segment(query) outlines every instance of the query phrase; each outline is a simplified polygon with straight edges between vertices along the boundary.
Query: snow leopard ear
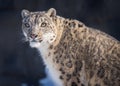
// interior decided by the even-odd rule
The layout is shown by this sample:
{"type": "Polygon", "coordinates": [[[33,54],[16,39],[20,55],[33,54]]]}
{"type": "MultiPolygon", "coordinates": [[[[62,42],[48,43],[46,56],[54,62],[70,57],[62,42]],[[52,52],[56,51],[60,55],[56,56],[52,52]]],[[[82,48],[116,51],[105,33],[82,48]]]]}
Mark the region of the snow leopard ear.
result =
{"type": "Polygon", "coordinates": [[[28,17],[27,16],[31,13],[29,11],[24,9],[24,10],[21,11],[21,14],[22,18],[28,17]]]}
{"type": "Polygon", "coordinates": [[[56,16],[56,10],[54,8],[50,8],[47,12],[48,16],[52,17],[56,16]]]}

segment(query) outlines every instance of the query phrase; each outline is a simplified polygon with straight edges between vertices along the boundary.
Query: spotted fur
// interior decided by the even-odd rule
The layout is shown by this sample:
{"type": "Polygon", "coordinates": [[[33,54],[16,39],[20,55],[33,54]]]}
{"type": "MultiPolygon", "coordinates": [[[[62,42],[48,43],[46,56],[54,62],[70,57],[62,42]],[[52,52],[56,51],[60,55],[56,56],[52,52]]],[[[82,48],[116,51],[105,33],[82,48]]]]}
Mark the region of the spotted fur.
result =
{"type": "Polygon", "coordinates": [[[37,48],[40,52],[44,62],[46,66],[49,70],[50,75],[55,82],[57,86],[120,86],[120,42],[114,38],[105,33],[95,29],[93,29],[76,20],[71,19],[67,19],[56,15],[56,11],[53,7],[47,11],[39,12],[30,12],[26,10],[23,10],[21,14],[23,19],[22,24],[22,29],[27,41],[29,41],[31,47],[33,47],[37,48]]]}

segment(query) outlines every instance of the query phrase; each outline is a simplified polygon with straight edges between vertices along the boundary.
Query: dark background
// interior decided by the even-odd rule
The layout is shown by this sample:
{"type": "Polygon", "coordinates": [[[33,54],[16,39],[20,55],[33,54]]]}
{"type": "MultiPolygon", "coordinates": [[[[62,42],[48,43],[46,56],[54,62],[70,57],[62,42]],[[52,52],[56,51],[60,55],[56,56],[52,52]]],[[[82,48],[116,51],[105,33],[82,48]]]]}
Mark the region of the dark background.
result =
{"type": "Polygon", "coordinates": [[[26,43],[22,40],[23,36],[21,28],[21,10],[23,9],[27,9],[31,11],[40,11],[47,10],[52,7],[53,7],[57,10],[57,14],[64,17],[69,18],[71,18],[79,20],[83,22],[88,26],[96,28],[101,30],[111,35],[117,39],[120,40],[120,0],[0,0],[0,86],[21,86],[21,83],[26,83],[30,86],[38,86],[38,80],[44,78],[45,76],[44,70],[44,66],[40,57],[36,49],[31,49],[28,44],[29,43],[26,43]]]}

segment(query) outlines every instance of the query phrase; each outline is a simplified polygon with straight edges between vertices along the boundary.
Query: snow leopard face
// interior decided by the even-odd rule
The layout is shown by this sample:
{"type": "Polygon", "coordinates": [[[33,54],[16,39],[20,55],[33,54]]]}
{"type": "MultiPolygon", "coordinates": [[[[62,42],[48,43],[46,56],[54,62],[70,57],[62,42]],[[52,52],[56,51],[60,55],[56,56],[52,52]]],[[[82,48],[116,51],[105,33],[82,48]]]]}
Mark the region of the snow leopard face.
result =
{"type": "Polygon", "coordinates": [[[51,43],[55,40],[57,32],[56,26],[54,22],[52,20],[53,17],[56,16],[56,10],[52,8],[50,9],[46,12],[30,12],[27,10],[22,10],[21,14],[22,16],[22,27],[23,33],[27,41],[29,41],[31,46],[33,47],[37,47],[37,45],[39,45],[43,42],[47,43],[51,43]]]}

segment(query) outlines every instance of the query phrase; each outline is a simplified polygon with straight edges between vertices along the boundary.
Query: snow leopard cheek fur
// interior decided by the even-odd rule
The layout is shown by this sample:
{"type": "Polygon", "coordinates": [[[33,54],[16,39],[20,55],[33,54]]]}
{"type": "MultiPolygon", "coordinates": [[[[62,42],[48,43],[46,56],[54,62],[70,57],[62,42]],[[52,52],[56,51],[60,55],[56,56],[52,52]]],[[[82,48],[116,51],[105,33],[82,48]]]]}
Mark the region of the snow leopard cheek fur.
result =
{"type": "Polygon", "coordinates": [[[48,41],[46,42],[51,43],[55,41],[56,37],[57,36],[53,33],[47,33],[43,35],[43,36],[44,41],[48,41]]]}

